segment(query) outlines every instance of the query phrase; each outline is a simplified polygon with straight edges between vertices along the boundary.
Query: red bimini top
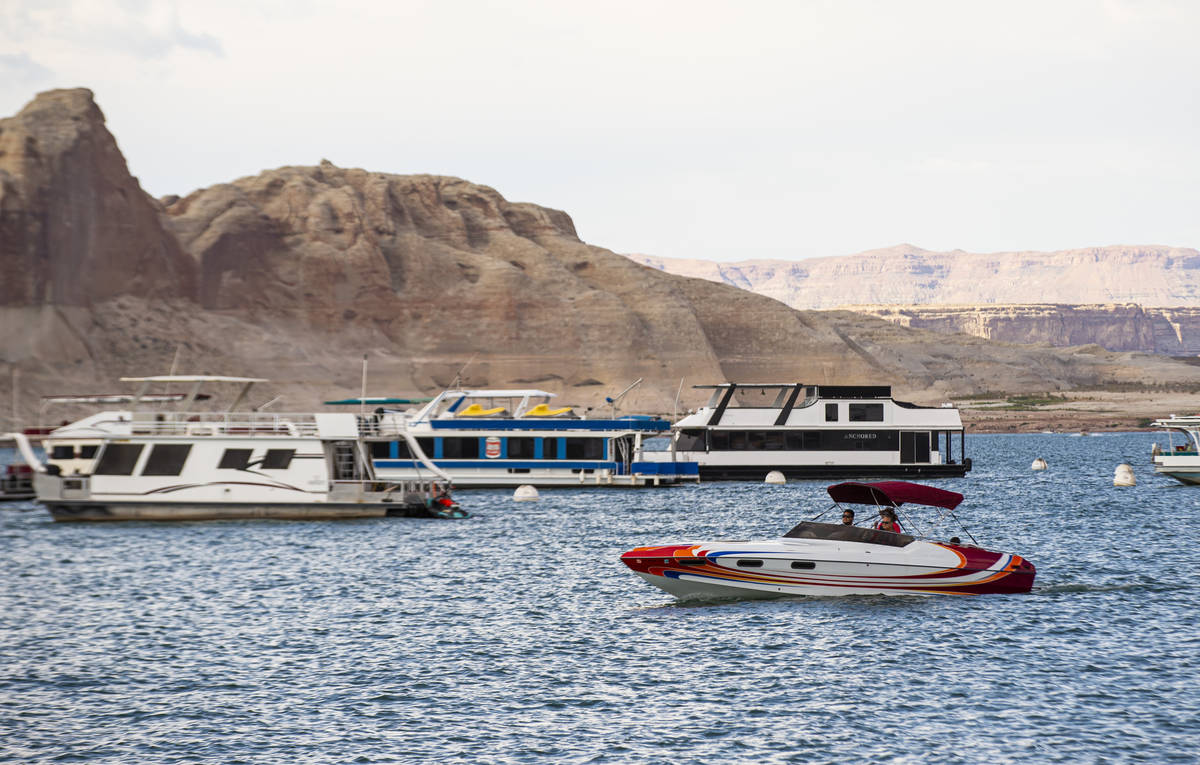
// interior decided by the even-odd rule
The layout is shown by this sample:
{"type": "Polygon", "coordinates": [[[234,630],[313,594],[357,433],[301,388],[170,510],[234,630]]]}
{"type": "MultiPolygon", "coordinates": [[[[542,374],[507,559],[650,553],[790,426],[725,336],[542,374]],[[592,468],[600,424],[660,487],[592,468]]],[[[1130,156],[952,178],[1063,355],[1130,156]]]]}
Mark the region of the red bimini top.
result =
{"type": "Polygon", "coordinates": [[[933,487],[900,481],[867,482],[846,482],[828,486],[828,493],[835,502],[844,502],[854,504],[864,504],[897,506],[907,503],[944,508],[952,510],[965,499],[962,494],[933,487]]]}

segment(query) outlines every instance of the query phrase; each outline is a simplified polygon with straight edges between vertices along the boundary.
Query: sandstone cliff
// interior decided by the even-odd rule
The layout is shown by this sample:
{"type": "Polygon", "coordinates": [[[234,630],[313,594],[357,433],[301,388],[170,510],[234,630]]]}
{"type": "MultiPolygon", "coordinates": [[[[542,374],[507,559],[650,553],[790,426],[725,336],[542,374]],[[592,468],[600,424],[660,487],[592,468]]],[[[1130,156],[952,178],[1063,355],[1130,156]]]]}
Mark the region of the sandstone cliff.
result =
{"type": "Polygon", "coordinates": [[[930,252],[907,244],[848,256],[817,258],[794,262],[766,260],[725,263],[631,255],[634,260],[667,272],[725,283],[772,297],[798,309],[822,309],[850,305],[881,304],[893,305],[1075,304],[1133,303],[1145,306],[1200,307],[1200,252],[1192,249],[1161,246],[1111,246],[1049,252],[970,253],[962,251],[930,252]]]}
{"type": "MultiPolygon", "coordinates": [[[[640,376],[647,381],[624,402],[631,409],[670,412],[681,377],[692,383],[740,380],[895,384],[900,394],[926,401],[972,392],[1124,384],[1148,378],[1185,384],[1192,370],[1168,360],[1083,349],[1030,348],[903,327],[853,313],[796,311],[777,301],[721,284],[674,276],[580,241],[568,214],[536,205],[510,202],[493,189],[448,177],[391,175],[332,166],[285,167],[158,202],[147,197],[129,173],[87,90],[45,93],[14,118],[0,122],[4,266],[15,278],[0,291],[1,401],[9,398],[16,372],[26,418],[39,394],[120,389],[119,375],[164,373],[179,353],[181,371],[255,375],[279,381],[262,396],[284,395],[276,409],[307,409],[325,397],[357,393],[361,356],[370,357],[372,393],[432,393],[456,378],[473,387],[537,386],[562,395],[562,403],[593,407],[640,376]]],[[[683,407],[705,398],[685,388],[683,407]]]]}
{"type": "Polygon", "coordinates": [[[1141,351],[1177,356],[1200,356],[1200,308],[1146,308],[1136,305],[1082,305],[1034,304],[1029,305],[941,306],[845,306],[847,310],[874,316],[905,326],[947,333],[964,333],[990,339],[1016,343],[1042,343],[1058,346],[1095,344],[1114,351],[1141,351]]]}

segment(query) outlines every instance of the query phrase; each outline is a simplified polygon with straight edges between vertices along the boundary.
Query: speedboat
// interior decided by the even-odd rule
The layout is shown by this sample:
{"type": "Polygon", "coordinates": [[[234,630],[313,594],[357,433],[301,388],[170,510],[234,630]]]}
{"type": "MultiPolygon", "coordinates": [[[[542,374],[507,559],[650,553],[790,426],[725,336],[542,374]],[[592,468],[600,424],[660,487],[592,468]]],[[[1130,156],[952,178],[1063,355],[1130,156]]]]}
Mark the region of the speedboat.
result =
{"type": "MultiPolygon", "coordinates": [[[[794,595],[968,595],[1030,592],[1035,579],[1035,567],[1020,555],[991,551],[953,537],[947,542],[933,541],[913,534],[815,521],[801,521],[779,539],[758,541],[718,541],[639,547],[623,553],[620,560],[648,582],[680,598],[761,598],[794,595]]],[[[963,494],[909,482],[886,481],[873,483],[847,482],[829,486],[828,492],[838,510],[844,505],[867,505],[881,511],[912,505],[938,509],[928,526],[935,529],[954,516],[952,511],[963,501],[963,494]]],[[[900,528],[916,531],[916,513],[901,513],[900,528]]]]}

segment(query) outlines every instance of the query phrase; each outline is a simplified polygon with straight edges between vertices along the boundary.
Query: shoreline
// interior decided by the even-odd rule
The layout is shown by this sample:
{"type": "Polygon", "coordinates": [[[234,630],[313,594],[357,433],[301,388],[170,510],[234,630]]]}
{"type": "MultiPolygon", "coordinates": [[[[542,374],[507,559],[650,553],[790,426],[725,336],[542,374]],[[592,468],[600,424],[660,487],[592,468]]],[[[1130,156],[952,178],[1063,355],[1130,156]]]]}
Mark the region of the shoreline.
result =
{"type": "MultiPolygon", "coordinates": [[[[960,411],[967,433],[1036,433],[1046,431],[1058,433],[1136,431],[1157,432],[1149,426],[1150,421],[1176,414],[1200,413],[1200,395],[1184,393],[1145,393],[1066,392],[1053,394],[1053,403],[1013,404],[1011,399],[1000,398],[983,400],[953,401],[960,411]]],[[[1037,401],[1046,401],[1052,397],[1047,396],[1037,401]]]]}

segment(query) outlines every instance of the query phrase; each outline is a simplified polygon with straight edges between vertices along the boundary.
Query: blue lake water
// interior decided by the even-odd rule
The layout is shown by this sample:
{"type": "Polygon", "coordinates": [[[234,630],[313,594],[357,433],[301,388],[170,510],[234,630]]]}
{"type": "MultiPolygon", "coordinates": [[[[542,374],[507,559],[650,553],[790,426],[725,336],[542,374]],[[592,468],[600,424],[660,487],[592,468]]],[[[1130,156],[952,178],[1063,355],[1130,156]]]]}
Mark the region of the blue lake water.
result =
{"type": "Polygon", "coordinates": [[[55,524],[31,503],[0,510],[0,760],[19,762],[697,762],[1196,762],[1200,748],[1200,644],[1196,612],[1200,558],[1200,491],[1154,476],[1148,462],[1152,433],[1093,436],[1005,435],[968,437],[975,470],[966,478],[936,482],[968,496],[958,514],[984,546],[1023,554],[1039,568],[1035,592],[1025,596],[818,598],[681,605],[626,570],[617,555],[635,545],[703,538],[771,537],[829,505],[823,482],[714,484],[668,490],[544,490],[538,503],[513,503],[509,491],[459,492],[472,519],[80,525],[55,524]],[[1113,488],[1113,470],[1120,461],[1134,465],[1138,487],[1113,488]],[[1050,462],[1044,474],[1028,469],[1038,455],[1050,462]]]}

